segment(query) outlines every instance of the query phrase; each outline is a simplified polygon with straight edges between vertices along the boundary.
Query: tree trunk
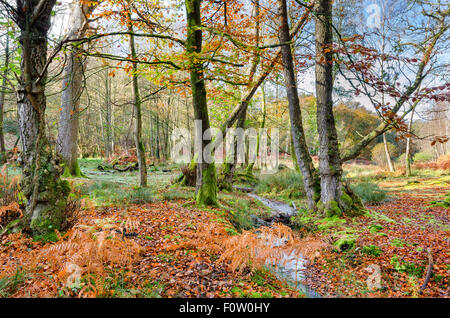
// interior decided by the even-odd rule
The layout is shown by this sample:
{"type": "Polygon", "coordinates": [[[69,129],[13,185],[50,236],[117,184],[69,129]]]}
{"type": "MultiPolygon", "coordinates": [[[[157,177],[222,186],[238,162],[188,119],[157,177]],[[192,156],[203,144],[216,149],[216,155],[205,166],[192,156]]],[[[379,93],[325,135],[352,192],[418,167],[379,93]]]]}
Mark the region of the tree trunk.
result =
{"type": "Polygon", "coordinates": [[[298,164],[303,176],[304,186],[308,202],[309,209],[314,209],[319,198],[318,180],[309,151],[307,146],[302,122],[302,118],[295,74],[294,65],[290,41],[288,18],[286,0],[278,0],[279,6],[279,11],[281,22],[280,32],[281,50],[286,90],[289,107],[291,126],[291,132],[298,164]]]}
{"type": "MultiPolygon", "coordinates": [[[[231,158],[231,162],[227,162],[224,164],[223,179],[219,187],[222,189],[232,190],[232,183],[238,160],[238,136],[233,136],[232,144],[233,150],[233,157],[231,158]]],[[[254,31],[253,31],[255,38],[255,46],[259,46],[260,30],[259,16],[260,8],[259,0],[254,0],[253,5],[252,16],[255,20],[254,31]]],[[[253,85],[253,81],[260,59],[259,53],[255,51],[249,69],[249,73],[247,87],[247,91],[253,85]]],[[[237,117],[236,128],[240,130],[244,130],[248,107],[248,102],[245,102],[243,108],[237,117]]],[[[244,159],[243,168],[247,167],[249,150],[248,149],[250,143],[246,141],[244,133],[242,142],[244,142],[244,159]]]]}
{"type": "MultiPolygon", "coordinates": [[[[139,169],[140,181],[140,187],[147,187],[147,171],[146,164],[145,147],[142,138],[142,112],[141,99],[139,91],[139,87],[137,73],[137,63],[133,61],[132,66],[132,91],[133,95],[134,117],[134,136],[137,155],[139,169]]],[[[135,43],[133,34],[133,28],[131,22],[128,28],[130,33],[129,42],[131,57],[134,61],[137,57],[135,47],[135,43]]]]}
{"type": "MultiPolygon", "coordinates": [[[[238,146],[239,142],[245,142],[245,134],[242,134],[242,140],[240,140],[239,136],[233,136],[227,135],[232,138],[233,138],[232,142],[233,154],[231,158],[229,158],[230,161],[224,163],[223,174],[223,178],[220,183],[219,188],[224,189],[230,191],[232,190],[232,186],[234,175],[236,169],[238,158],[239,151],[238,146]]],[[[243,111],[239,117],[236,124],[237,129],[245,129],[246,112],[243,111]]]]}
{"type": "MultiPolygon", "coordinates": [[[[408,135],[406,143],[405,160],[405,171],[406,177],[410,177],[411,175],[411,137],[412,136],[408,135]]],[[[413,121],[414,109],[411,113],[410,122],[409,120],[408,127],[408,134],[411,134],[412,129],[412,125],[413,121]]]]}
{"type": "Polygon", "coordinates": [[[45,133],[45,113],[46,107],[45,84],[48,76],[45,67],[47,60],[47,33],[50,27],[51,11],[57,0],[49,0],[41,10],[36,10],[37,2],[26,2],[31,6],[24,10],[18,7],[19,17],[19,26],[21,31],[20,42],[22,48],[21,59],[21,74],[18,95],[18,107],[20,134],[22,145],[22,153],[23,167],[21,185],[23,193],[27,200],[24,221],[26,226],[36,233],[47,233],[61,228],[65,218],[64,212],[70,188],[67,182],[60,179],[62,171],[57,157],[53,156],[52,149],[45,133]]]}
{"type": "Polygon", "coordinates": [[[394,172],[395,171],[391,158],[386,137],[386,133],[383,133],[383,140],[385,153],[386,159],[388,166],[390,172],[394,172]]]}
{"type": "Polygon", "coordinates": [[[111,90],[111,80],[109,76],[108,69],[106,70],[105,87],[105,96],[106,112],[105,135],[106,138],[105,143],[106,157],[109,158],[111,157],[113,153],[112,130],[112,123],[111,90]]]}
{"type": "MultiPolygon", "coordinates": [[[[66,65],[63,71],[61,106],[56,152],[61,156],[64,163],[64,175],[80,177],[82,176],[78,163],[78,145],[77,145],[79,125],[80,108],[79,108],[83,82],[83,75],[85,67],[85,63],[84,59],[81,55],[81,48],[73,48],[68,55],[66,65]]],[[[71,14],[71,20],[68,38],[80,38],[84,37],[87,26],[87,22],[85,14],[91,13],[95,8],[97,4],[90,6],[86,4],[82,5],[76,0],[72,2],[73,8],[71,14]]]]}
{"type": "Polygon", "coordinates": [[[158,110],[157,109],[156,116],[156,152],[156,158],[159,160],[161,156],[160,153],[160,123],[158,110]]]}
{"type": "MultiPolygon", "coordinates": [[[[265,94],[264,83],[261,85],[262,103],[262,119],[260,125],[260,131],[258,132],[255,152],[256,156],[255,160],[258,160],[258,158],[260,146],[261,130],[264,129],[265,125],[266,117],[266,98],[265,94]]],[[[247,168],[247,173],[252,173],[254,166],[255,162],[253,161],[254,162],[250,162],[248,167],[247,168]]]]}
{"type": "Polygon", "coordinates": [[[332,0],[318,0],[315,4],[315,15],[316,63],[315,71],[316,81],[317,111],[317,121],[320,145],[319,150],[320,196],[320,201],[318,205],[319,210],[327,216],[340,215],[344,212],[351,214],[360,211],[361,201],[354,195],[352,199],[352,192],[342,183],[342,170],[333,110],[332,91],[333,93],[333,75],[332,71],[333,67],[332,54],[333,35],[332,30],[332,0]]]}
{"type": "Polygon", "coordinates": [[[297,158],[294,146],[293,138],[291,133],[289,134],[290,152],[292,157],[291,159],[293,163],[294,167],[296,171],[301,172],[299,167],[297,158]]]}
{"type": "Polygon", "coordinates": [[[0,164],[2,161],[6,161],[6,152],[5,141],[3,131],[3,116],[5,99],[6,81],[8,75],[9,55],[9,36],[8,32],[8,28],[6,33],[5,54],[5,59],[3,75],[2,84],[0,95],[0,164]]]}
{"type": "Polygon", "coordinates": [[[198,204],[217,205],[217,198],[216,173],[214,161],[207,162],[203,156],[208,141],[204,139],[210,139],[211,135],[209,129],[210,127],[207,102],[206,90],[204,78],[203,65],[201,61],[194,57],[201,55],[202,45],[201,16],[201,0],[185,0],[187,16],[187,33],[186,48],[188,55],[191,59],[190,72],[190,78],[195,119],[199,124],[196,125],[196,152],[195,156],[197,161],[196,182],[196,200],[198,204]]]}

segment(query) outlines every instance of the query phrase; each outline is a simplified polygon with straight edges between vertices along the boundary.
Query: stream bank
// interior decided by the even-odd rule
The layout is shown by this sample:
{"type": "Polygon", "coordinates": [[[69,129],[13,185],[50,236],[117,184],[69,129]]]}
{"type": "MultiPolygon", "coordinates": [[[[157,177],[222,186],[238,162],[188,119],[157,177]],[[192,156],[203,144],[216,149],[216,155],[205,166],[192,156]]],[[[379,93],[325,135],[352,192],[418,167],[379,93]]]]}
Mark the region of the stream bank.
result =
{"type": "MultiPolygon", "coordinates": [[[[280,278],[286,280],[289,284],[305,294],[309,298],[320,298],[321,296],[315,291],[308,286],[299,282],[305,281],[307,258],[300,257],[293,251],[290,253],[284,252],[279,259],[275,262],[268,261],[266,264],[269,270],[271,271],[280,278]]],[[[247,193],[248,196],[259,201],[271,210],[271,221],[270,223],[261,219],[254,215],[251,216],[252,220],[256,227],[263,226],[270,226],[275,222],[289,223],[290,218],[298,213],[297,209],[285,203],[265,198],[257,195],[253,193],[253,189],[249,188],[243,188],[235,187],[235,189],[247,193]]],[[[282,246],[287,243],[285,239],[277,239],[269,241],[273,242],[267,248],[274,248],[282,246]]],[[[268,238],[260,238],[264,240],[268,238]]]]}

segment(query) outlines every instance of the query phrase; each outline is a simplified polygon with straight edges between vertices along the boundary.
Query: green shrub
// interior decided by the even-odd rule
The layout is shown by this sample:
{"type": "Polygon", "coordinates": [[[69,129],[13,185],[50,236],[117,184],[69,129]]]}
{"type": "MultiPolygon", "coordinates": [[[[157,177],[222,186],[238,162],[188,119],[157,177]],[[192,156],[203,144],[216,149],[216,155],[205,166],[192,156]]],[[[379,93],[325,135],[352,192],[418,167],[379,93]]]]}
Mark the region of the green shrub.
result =
{"type": "Polygon", "coordinates": [[[431,161],[432,159],[432,154],[428,152],[418,152],[413,156],[413,160],[415,163],[426,162],[431,161]]]}
{"type": "Polygon", "coordinates": [[[371,183],[360,183],[358,184],[351,184],[350,186],[353,191],[360,197],[363,202],[363,203],[370,204],[377,204],[385,200],[387,196],[385,191],[379,188],[377,184],[371,183]]]}

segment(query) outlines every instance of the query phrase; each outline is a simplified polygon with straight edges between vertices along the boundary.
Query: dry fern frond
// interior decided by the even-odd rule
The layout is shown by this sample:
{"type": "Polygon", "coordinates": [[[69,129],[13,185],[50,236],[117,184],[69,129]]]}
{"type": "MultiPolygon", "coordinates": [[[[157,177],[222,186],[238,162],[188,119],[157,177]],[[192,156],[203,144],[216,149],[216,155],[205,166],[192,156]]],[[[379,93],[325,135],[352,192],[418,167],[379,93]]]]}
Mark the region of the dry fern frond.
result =
{"type": "Polygon", "coordinates": [[[230,261],[231,271],[241,272],[248,267],[252,271],[265,267],[268,263],[273,264],[281,264],[286,260],[288,255],[290,259],[294,258],[303,259],[311,259],[316,256],[318,251],[328,245],[323,242],[313,238],[301,239],[294,234],[290,228],[280,223],[276,224],[271,227],[262,227],[258,229],[250,231],[245,231],[240,235],[231,237],[224,242],[224,251],[219,260],[226,261],[230,261]]]}

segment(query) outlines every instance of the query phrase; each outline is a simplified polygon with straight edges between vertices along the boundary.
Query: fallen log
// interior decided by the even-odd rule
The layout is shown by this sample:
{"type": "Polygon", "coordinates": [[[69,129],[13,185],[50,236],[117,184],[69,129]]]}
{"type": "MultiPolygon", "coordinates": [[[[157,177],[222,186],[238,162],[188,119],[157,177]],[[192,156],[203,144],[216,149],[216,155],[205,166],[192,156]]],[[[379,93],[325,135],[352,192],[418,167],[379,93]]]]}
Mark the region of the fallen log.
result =
{"type": "Polygon", "coordinates": [[[113,164],[113,169],[120,172],[131,171],[135,171],[139,169],[137,161],[133,163],[126,165],[128,166],[122,167],[121,167],[116,163],[113,164]]]}

